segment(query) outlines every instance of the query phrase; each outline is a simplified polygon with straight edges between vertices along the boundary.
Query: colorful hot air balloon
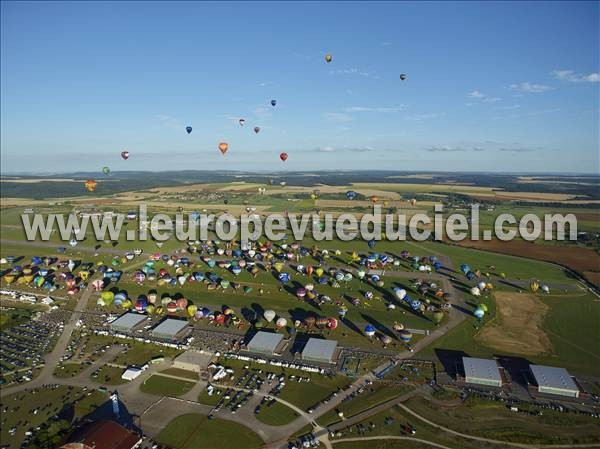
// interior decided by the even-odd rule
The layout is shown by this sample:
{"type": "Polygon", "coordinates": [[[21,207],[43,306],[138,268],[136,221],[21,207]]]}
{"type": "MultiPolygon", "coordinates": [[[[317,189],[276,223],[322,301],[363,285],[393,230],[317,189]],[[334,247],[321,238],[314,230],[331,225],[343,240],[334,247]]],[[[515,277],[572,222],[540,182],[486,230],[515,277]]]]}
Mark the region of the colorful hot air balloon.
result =
{"type": "Polygon", "coordinates": [[[97,182],[96,181],[92,179],[88,179],[84,184],[86,189],[91,192],[93,192],[95,191],[97,186],[97,182]]]}
{"type": "Polygon", "coordinates": [[[281,160],[285,162],[288,158],[288,154],[286,152],[282,152],[279,157],[280,157],[281,160]]]}
{"type": "Polygon", "coordinates": [[[400,333],[399,335],[401,340],[402,341],[406,343],[410,342],[411,338],[412,340],[413,333],[406,329],[403,329],[400,333]]]}
{"type": "Polygon", "coordinates": [[[239,122],[240,126],[244,126],[244,125],[246,121],[246,120],[242,118],[238,120],[240,121],[239,122]]]}
{"type": "Polygon", "coordinates": [[[105,175],[109,175],[110,173],[110,168],[108,166],[104,166],[102,169],[102,171],[105,175]]]}
{"type": "Polygon", "coordinates": [[[540,286],[538,282],[536,281],[532,281],[529,286],[531,292],[536,293],[538,290],[540,286]]]}
{"type": "Polygon", "coordinates": [[[225,155],[225,154],[228,150],[228,144],[224,142],[220,142],[218,147],[222,154],[225,155]]]}
{"type": "Polygon", "coordinates": [[[276,328],[279,329],[285,328],[287,324],[287,320],[285,318],[281,317],[279,317],[276,321],[276,328]]]}
{"type": "Polygon", "coordinates": [[[189,135],[192,131],[192,127],[191,126],[187,126],[186,129],[186,131],[189,135]]]}
{"type": "Polygon", "coordinates": [[[332,61],[332,55],[328,54],[326,55],[325,56],[325,60],[328,64],[329,63],[332,61]]]}
{"type": "Polygon", "coordinates": [[[329,317],[327,323],[327,327],[331,330],[335,330],[338,326],[338,321],[336,318],[332,317],[329,317]]]}
{"type": "Polygon", "coordinates": [[[376,328],[372,325],[368,324],[364,329],[364,332],[366,336],[370,338],[374,336],[376,331],[376,328]]]}
{"type": "Polygon", "coordinates": [[[121,157],[125,160],[127,160],[129,157],[130,153],[127,151],[122,151],[121,153],[121,157]]]}

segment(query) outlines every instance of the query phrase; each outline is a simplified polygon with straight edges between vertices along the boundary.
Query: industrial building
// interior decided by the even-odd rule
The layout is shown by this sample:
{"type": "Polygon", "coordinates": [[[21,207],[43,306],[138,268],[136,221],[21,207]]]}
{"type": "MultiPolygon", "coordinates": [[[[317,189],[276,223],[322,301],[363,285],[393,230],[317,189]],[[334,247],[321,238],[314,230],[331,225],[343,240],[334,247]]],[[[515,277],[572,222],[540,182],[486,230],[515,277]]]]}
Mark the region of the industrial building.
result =
{"type": "Polygon", "coordinates": [[[539,393],[551,394],[579,398],[580,391],[574,380],[565,368],[557,367],[553,367],[538,365],[530,365],[530,370],[537,385],[537,389],[539,393]]]}
{"type": "Polygon", "coordinates": [[[273,355],[281,351],[276,351],[281,345],[283,339],[283,335],[277,333],[258,331],[250,341],[247,346],[247,350],[251,352],[268,355],[273,355]]]}
{"type": "Polygon", "coordinates": [[[498,366],[495,360],[466,357],[462,358],[465,377],[465,382],[467,383],[498,387],[502,387],[502,377],[498,366]]]}
{"type": "Polygon", "coordinates": [[[197,351],[189,350],[184,352],[180,355],[174,359],[173,368],[176,368],[194,372],[199,373],[206,369],[209,363],[212,356],[210,354],[204,353],[197,351]]]}
{"type": "Polygon", "coordinates": [[[337,341],[317,338],[310,338],[306,344],[301,354],[303,360],[322,363],[334,363],[337,359],[337,341]]]}
{"type": "Polygon", "coordinates": [[[151,336],[158,339],[174,341],[175,340],[179,340],[185,337],[192,330],[187,320],[176,319],[172,318],[166,318],[150,331],[151,336]]]}
{"type": "Polygon", "coordinates": [[[115,332],[127,333],[131,333],[140,328],[147,317],[146,315],[131,312],[127,312],[109,324],[110,329],[115,332]]]}

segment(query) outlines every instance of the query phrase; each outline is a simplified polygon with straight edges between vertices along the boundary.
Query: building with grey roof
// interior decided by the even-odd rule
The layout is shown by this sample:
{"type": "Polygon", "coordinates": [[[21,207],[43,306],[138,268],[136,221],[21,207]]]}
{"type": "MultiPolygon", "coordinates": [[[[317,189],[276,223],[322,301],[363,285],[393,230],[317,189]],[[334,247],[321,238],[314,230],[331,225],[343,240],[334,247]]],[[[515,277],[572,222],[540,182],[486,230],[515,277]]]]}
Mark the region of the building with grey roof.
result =
{"type": "Polygon", "coordinates": [[[130,312],[127,312],[115,320],[108,324],[112,331],[124,333],[131,333],[141,327],[144,322],[147,318],[147,315],[130,312]]]}
{"type": "Polygon", "coordinates": [[[475,384],[498,387],[502,387],[502,379],[499,368],[495,360],[466,357],[462,358],[465,377],[465,382],[475,384]]]}
{"type": "Polygon", "coordinates": [[[573,397],[579,397],[580,391],[574,380],[565,368],[557,367],[553,367],[538,365],[530,365],[530,370],[537,385],[539,393],[543,393],[566,396],[573,397]]]}
{"type": "Polygon", "coordinates": [[[282,342],[283,338],[283,335],[276,333],[269,332],[259,331],[254,336],[247,345],[247,351],[252,352],[268,355],[272,355],[276,353],[278,348],[282,342]]]}
{"type": "Polygon", "coordinates": [[[309,339],[304,348],[301,355],[303,360],[324,363],[335,363],[337,356],[336,352],[337,348],[337,341],[317,338],[309,338],[309,339]]]}
{"type": "Polygon", "coordinates": [[[151,330],[150,335],[155,338],[166,340],[179,340],[185,337],[192,330],[187,320],[170,318],[166,318],[151,330]]]}

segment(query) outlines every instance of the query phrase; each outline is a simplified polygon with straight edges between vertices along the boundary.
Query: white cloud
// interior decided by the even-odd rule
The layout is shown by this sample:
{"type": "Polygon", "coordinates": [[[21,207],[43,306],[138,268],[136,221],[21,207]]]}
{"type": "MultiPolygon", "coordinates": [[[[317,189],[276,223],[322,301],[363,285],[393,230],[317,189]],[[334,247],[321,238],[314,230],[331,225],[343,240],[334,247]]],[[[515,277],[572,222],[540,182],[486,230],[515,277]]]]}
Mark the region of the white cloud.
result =
{"type": "Polygon", "coordinates": [[[171,116],[164,114],[158,114],[157,116],[158,120],[164,124],[166,126],[173,129],[178,129],[183,127],[183,126],[179,121],[179,120],[171,116]]]}
{"type": "Polygon", "coordinates": [[[270,118],[272,115],[271,111],[267,108],[263,106],[259,106],[255,108],[254,108],[252,112],[257,118],[262,119],[270,118]]]}
{"type": "Polygon", "coordinates": [[[405,109],[405,105],[401,105],[397,107],[368,107],[356,106],[344,108],[344,111],[349,113],[354,112],[369,112],[390,113],[394,113],[399,112],[405,109]]]}
{"type": "Polygon", "coordinates": [[[500,110],[511,110],[518,109],[522,106],[518,104],[513,104],[515,105],[512,105],[498,106],[493,109],[500,110]]]}
{"type": "Polygon", "coordinates": [[[424,120],[438,118],[447,114],[445,113],[426,113],[424,114],[413,114],[409,116],[404,117],[405,120],[418,121],[422,121],[424,120]]]}
{"type": "Polygon", "coordinates": [[[355,75],[364,77],[369,78],[374,77],[372,78],[378,79],[378,77],[374,75],[374,73],[369,72],[355,68],[347,68],[349,69],[344,69],[332,70],[328,73],[331,75],[355,75]]]}
{"type": "Polygon", "coordinates": [[[514,90],[525,93],[542,93],[550,90],[554,90],[554,88],[550,86],[541,84],[537,84],[526,82],[522,82],[517,84],[513,84],[509,86],[509,90],[514,90]]]}
{"type": "Polygon", "coordinates": [[[387,46],[391,46],[392,44],[392,42],[386,41],[385,42],[381,42],[381,44],[380,45],[385,47],[387,46]]]}
{"type": "Polygon", "coordinates": [[[551,73],[555,78],[562,81],[575,82],[600,82],[600,73],[599,72],[587,74],[588,75],[578,74],[571,70],[555,70],[551,73]]]}
{"type": "Polygon", "coordinates": [[[497,97],[487,97],[482,99],[482,102],[488,103],[492,103],[496,102],[501,101],[501,98],[497,97]]]}
{"type": "Polygon", "coordinates": [[[339,123],[343,123],[353,121],[354,119],[353,117],[349,115],[344,113],[332,112],[324,112],[326,113],[322,113],[322,117],[326,120],[333,122],[339,123]]]}
{"type": "Polygon", "coordinates": [[[472,98],[477,98],[482,99],[480,98],[485,98],[487,95],[477,90],[476,90],[469,93],[468,96],[472,98]]]}
{"type": "Polygon", "coordinates": [[[338,147],[327,146],[323,147],[319,147],[312,151],[322,153],[345,152],[354,152],[358,153],[375,151],[374,147],[369,146],[365,146],[351,147],[346,146],[338,147]]]}

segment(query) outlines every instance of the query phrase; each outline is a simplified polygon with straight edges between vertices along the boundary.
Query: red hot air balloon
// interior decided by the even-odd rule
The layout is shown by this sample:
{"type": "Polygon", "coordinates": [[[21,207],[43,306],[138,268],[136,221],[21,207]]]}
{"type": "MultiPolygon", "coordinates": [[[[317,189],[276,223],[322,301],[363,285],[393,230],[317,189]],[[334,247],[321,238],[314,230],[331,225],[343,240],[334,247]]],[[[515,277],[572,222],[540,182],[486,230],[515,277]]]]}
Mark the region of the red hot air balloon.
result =
{"type": "Polygon", "coordinates": [[[129,157],[130,153],[127,151],[122,151],[121,153],[121,157],[125,160],[127,160],[129,157]]]}
{"type": "Polygon", "coordinates": [[[288,158],[288,154],[284,152],[282,152],[279,157],[282,161],[286,161],[288,158]]]}

